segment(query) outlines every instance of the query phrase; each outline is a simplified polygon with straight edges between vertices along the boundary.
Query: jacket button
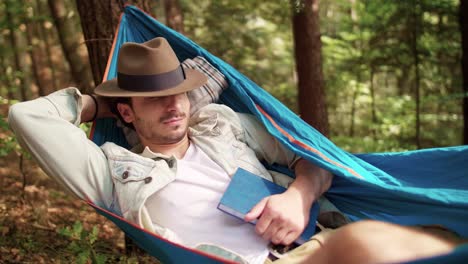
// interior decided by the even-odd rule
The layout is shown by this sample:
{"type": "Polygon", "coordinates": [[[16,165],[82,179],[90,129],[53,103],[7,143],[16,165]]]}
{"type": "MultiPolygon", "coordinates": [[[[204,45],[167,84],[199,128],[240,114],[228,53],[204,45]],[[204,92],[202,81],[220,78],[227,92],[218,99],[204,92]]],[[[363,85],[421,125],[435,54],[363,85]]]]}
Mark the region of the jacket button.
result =
{"type": "Polygon", "coordinates": [[[124,179],[127,179],[129,176],[129,172],[128,171],[124,171],[122,175],[123,180],[124,179]]]}
{"type": "Polygon", "coordinates": [[[152,177],[148,177],[144,179],[145,184],[147,184],[151,182],[152,181],[152,177]]]}

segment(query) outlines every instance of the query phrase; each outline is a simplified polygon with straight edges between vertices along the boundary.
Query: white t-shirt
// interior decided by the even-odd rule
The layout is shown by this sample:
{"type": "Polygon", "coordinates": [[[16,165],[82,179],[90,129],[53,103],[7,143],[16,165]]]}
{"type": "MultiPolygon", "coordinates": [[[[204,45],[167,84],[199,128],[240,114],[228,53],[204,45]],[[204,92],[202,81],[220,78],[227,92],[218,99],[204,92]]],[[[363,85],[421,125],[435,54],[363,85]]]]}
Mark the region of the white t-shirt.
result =
{"type": "Polygon", "coordinates": [[[250,263],[264,263],[268,253],[267,247],[268,243],[255,233],[254,226],[218,210],[217,206],[230,180],[229,175],[217,164],[213,161],[198,147],[191,143],[183,159],[178,160],[176,179],[159,191],[148,198],[146,205],[153,222],[168,228],[177,233],[185,245],[193,247],[201,243],[215,244],[235,252],[240,255],[250,263]]]}

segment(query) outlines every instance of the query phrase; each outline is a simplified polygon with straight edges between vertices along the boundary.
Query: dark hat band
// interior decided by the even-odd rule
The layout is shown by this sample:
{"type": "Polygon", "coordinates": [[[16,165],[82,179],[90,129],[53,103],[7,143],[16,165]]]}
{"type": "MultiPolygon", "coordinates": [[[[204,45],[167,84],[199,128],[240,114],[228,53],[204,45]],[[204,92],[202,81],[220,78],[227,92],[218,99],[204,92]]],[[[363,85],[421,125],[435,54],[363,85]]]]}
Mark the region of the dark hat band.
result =
{"type": "Polygon", "coordinates": [[[181,65],[172,71],[164,73],[151,75],[130,75],[119,72],[117,74],[117,78],[118,86],[122,89],[130,91],[139,92],[145,92],[160,91],[168,89],[176,86],[182,83],[186,78],[185,73],[181,65]]]}

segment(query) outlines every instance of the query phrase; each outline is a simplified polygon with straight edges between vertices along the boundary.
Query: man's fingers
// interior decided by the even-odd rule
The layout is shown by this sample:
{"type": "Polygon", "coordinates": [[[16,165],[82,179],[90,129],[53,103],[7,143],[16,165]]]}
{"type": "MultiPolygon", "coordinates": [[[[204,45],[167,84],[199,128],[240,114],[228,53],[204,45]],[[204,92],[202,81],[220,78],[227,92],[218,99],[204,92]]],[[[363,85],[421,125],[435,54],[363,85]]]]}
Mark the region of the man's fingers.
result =
{"type": "Polygon", "coordinates": [[[246,214],[244,218],[245,221],[250,222],[260,217],[267,203],[268,199],[268,197],[267,197],[263,199],[260,202],[252,208],[249,213],[246,214]]]}
{"type": "Polygon", "coordinates": [[[280,243],[284,245],[288,245],[292,243],[298,238],[300,234],[297,232],[289,232],[282,240],[280,243]]]}
{"type": "MultiPolygon", "coordinates": [[[[281,230],[281,225],[275,220],[271,218],[272,219],[270,222],[270,223],[263,233],[260,233],[260,230],[257,230],[257,231],[261,236],[262,234],[262,238],[268,241],[270,241],[275,237],[279,230],[281,230]]],[[[258,226],[258,223],[257,224],[258,226]]]]}
{"type": "Polygon", "coordinates": [[[274,234],[273,235],[271,241],[274,244],[278,244],[282,243],[284,239],[288,233],[288,229],[286,228],[281,228],[274,234]]]}
{"type": "Polygon", "coordinates": [[[266,234],[271,237],[271,234],[274,230],[271,230],[271,226],[273,219],[268,213],[263,213],[257,222],[255,228],[256,232],[264,238],[268,240],[269,240],[269,237],[267,238],[264,236],[267,231],[271,232],[270,233],[270,234],[266,234]]]}

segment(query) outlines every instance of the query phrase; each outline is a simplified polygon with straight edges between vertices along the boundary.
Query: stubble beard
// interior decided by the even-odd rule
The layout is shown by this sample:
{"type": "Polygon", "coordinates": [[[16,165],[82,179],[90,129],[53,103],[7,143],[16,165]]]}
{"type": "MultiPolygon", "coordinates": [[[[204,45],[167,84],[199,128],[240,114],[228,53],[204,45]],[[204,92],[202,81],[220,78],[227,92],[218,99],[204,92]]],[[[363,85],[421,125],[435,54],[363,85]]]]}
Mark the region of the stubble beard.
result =
{"type": "Polygon", "coordinates": [[[186,115],[182,113],[183,114],[170,114],[166,116],[162,117],[158,120],[152,119],[146,121],[138,118],[135,128],[138,134],[146,140],[150,142],[154,142],[158,144],[162,144],[165,145],[177,143],[184,139],[187,135],[188,131],[188,122],[185,118],[183,124],[174,126],[169,128],[171,131],[164,132],[158,131],[162,129],[157,129],[157,124],[162,124],[166,120],[175,116],[181,116],[186,118],[186,115]]]}
{"type": "Polygon", "coordinates": [[[188,128],[188,127],[183,128],[183,130],[179,131],[178,130],[180,129],[181,125],[177,125],[172,129],[176,132],[163,135],[165,134],[160,134],[156,132],[152,133],[152,138],[155,139],[159,139],[160,143],[163,144],[172,144],[177,143],[184,139],[187,134],[188,128]]]}

